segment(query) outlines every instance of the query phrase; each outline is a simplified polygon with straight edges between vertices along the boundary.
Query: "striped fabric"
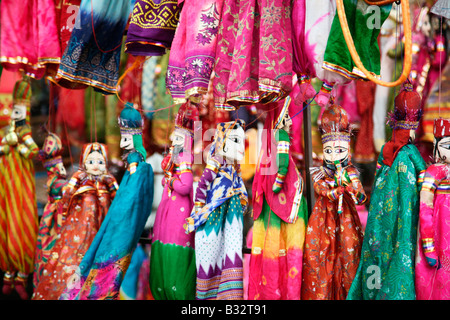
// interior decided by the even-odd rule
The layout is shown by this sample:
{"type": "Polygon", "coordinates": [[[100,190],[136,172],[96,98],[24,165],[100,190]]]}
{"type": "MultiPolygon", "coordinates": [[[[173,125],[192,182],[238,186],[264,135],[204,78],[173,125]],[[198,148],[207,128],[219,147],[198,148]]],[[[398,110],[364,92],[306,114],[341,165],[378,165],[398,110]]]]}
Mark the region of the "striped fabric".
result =
{"type": "Polygon", "coordinates": [[[0,203],[0,268],[4,271],[19,271],[25,274],[33,273],[34,267],[33,263],[38,229],[37,208],[35,196],[34,166],[32,160],[26,159],[20,155],[16,149],[12,149],[10,154],[0,158],[0,203]]]}

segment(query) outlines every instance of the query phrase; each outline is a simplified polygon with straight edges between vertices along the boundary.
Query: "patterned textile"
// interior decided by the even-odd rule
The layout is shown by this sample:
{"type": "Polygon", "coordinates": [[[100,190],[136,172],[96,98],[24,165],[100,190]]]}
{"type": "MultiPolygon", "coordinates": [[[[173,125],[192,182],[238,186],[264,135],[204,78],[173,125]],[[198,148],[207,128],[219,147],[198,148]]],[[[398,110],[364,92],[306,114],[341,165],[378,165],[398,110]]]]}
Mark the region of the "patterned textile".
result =
{"type": "Polygon", "coordinates": [[[150,264],[150,286],[152,294],[155,300],[191,300],[195,299],[196,276],[194,242],[194,233],[186,234],[183,226],[193,207],[193,175],[190,163],[175,164],[169,177],[164,177],[162,183],[164,187],[163,195],[158,207],[153,227],[153,231],[150,264]]]}
{"type": "Polygon", "coordinates": [[[195,231],[195,255],[197,274],[197,287],[196,298],[200,300],[215,299],[219,300],[238,299],[243,299],[243,262],[242,258],[243,216],[248,204],[248,196],[238,165],[228,164],[215,151],[222,149],[231,127],[238,122],[243,128],[243,123],[238,120],[218,124],[208,155],[207,165],[199,182],[195,196],[194,207],[189,218],[187,218],[185,228],[188,233],[195,231]]]}
{"type": "Polygon", "coordinates": [[[67,184],[67,180],[57,174],[48,171],[47,188],[48,200],[44,208],[42,216],[40,220],[39,228],[37,238],[37,242],[34,262],[35,268],[33,275],[33,285],[35,288],[40,281],[44,268],[47,263],[53,248],[60,233],[62,225],[62,213],[60,209],[62,196],[63,187],[67,184]]]}
{"type": "Polygon", "coordinates": [[[58,28],[59,32],[59,37],[61,48],[61,57],[64,52],[67,45],[70,39],[72,31],[76,27],[80,27],[76,20],[78,13],[81,0],[55,0],[56,6],[56,24],[58,28]]]}
{"type": "Polygon", "coordinates": [[[186,220],[185,228],[187,232],[194,232],[198,227],[206,222],[210,213],[220,206],[235,194],[239,195],[243,208],[243,212],[247,208],[248,200],[248,195],[243,181],[240,174],[234,166],[225,162],[225,160],[215,155],[215,151],[223,147],[224,142],[230,127],[236,122],[228,122],[224,123],[218,123],[213,142],[210,149],[206,167],[198,184],[193,209],[190,216],[186,220]]]}
{"type": "Polygon", "coordinates": [[[127,33],[127,37],[125,45],[125,52],[137,56],[159,56],[166,53],[166,49],[170,49],[179,19],[179,13],[178,0],[137,0],[133,9],[129,26],[127,33]]]}
{"type": "Polygon", "coordinates": [[[353,156],[353,160],[358,163],[366,163],[375,162],[376,158],[373,139],[373,116],[375,92],[377,85],[371,81],[356,81],[356,97],[358,110],[361,117],[359,133],[358,134],[355,145],[355,151],[353,156]]]}
{"type": "MultiPolygon", "coordinates": [[[[379,77],[380,71],[380,53],[377,39],[380,32],[380,28],[389,15],[393,4],[384,5],[376,7],[380,26],[376,27],[373,21],[374,11],[370,9],[368,4],[361,0],[344,0],[345,12],[350,32],[361,60],[367,70],[375,76],[379,77]]],[[[329,38],[325,51],[323,67],[328,70],[335,72],[349,79],[367,78],[355,65],[346,44],[337,13],[333,21],[330,32],[334,36],[329,38]]]]}
{"type": "Polygon", "coordinates": [[[448,243],[449,235],[449,227],[447,223],[448,219],[450,205],[449,201],[450,189],[450,177],[449,164],[436,164],[427,168],[424,177],[421,192],[419,235],[417,242],[417,250],[415,270],[415,274],[416,296],[418,300],[450,300],[450,289],[448,285],[450,278],[450,248],[448,243]],[[430,266],[426,258],[427,253],[422,243],[426,243],[426,238],[430,239],[438,261],[436,266],[430,266]],[[423,202],[424,193],[428,194],[432,200],[431,206],[423,202]]]}
{"type": "Polygon", "coordinates": [[[346,187],[343,197],[343,211],[338,214],[338,199],[333,193],[337,186],[334,176],[334,171],[324,167],[315,168],[312,173],[316,202],[312,213],[309,219],[306,235],[303,264],[303,278],[301,299],[306,300],[345,300],[358,267],[363,236],[363,231],[355,205],[363,204],[366,200],[363,188],[357,176],[356,168],[350,165],[344,168],[350,177],[352,183],[346,187]]]}
{"type": "MultiPolygon", "coordinates": [[[[26,124],[15,128],[17,134],[19,138],[19,146],[24,146],[25,141],[24,138],[28,139],[29,144],[23,150],[26,152],[21,153],[19,147],[12,148],[9,154],[0,156],[0,270],[14,272],[18,271],[27,275],[34,271],[34,257],[38,228],[38,217],[36,200],[34,168],[33,158],[37,155],[39,148],[31,138],[31,128],[26,124]]],[[[5,130],[9,130],[6,126],[5,130]]]]}
{"type": "MultiPolygon", "coordinates": [[[[243,212],[239,195],[235,194],[213,210],[208,217],[206,222],[196,229],[195,235],[197,278],[197,284],[196,299],[201,300],[243,300],[243,263],[242,250],[243,228],[243,212]]],[[[234,176],[238,175],[234,172],[234,176]]]]}
{"type": "Polygon", "coordinates": [[[150,214],[153,200],[153,171],[151,165],[144,162],[142,155],[137,152],[131,152],[127,158],[128,168],[123,177],[115,197],[101,226],[73,276],[77,283],[67,288],[61,296],[59,300],[119,300],[120,287],[131,260],[132,255],[144,230],[145,224],[150,214]]]}
{"type": "Polygon", "coordinates": [[[22,70],[29,76],[38,79],[42,78],[46,73],[51,76],[55,76],[61,57],[61,52],[58,32],[56,22],[55,4],[53,0],[37,0],[25,1],[3,0],[0,7],[1,15],[0,25],[2,26],[0,30],[0,62],[5,69],[12,71],[17,71],[22,70]]]}
{"type": "Polygon", "coordinates": [[[119,69],[122,38],[134,1],[122,0],[108,0],[102,1],[82,0],[77,18],[80,28],[74,28],[69,42],[61,59],[60,67],[57,74],[58,83],[63,87],[75,89],[90,86],[105,94],[116,93],[116,86],[119,76],[119,69]]]}
{"type": "Polygon", "coordinates": [[[286,223],[273,212],[264,199],[263,210],[254,223],[253,230],[252,252],[250,262],[248,295],[250,300],[300,300],[301,294],[301,285],[303,254],[306,226],[308,219],[306,201],[304,197],[302,197],[295,222],[291,223],[286,223]]]}
{"type": "Polygon", "coordinates": [[[231,0],[225,0],[223,8],[223,14],[218,32],[216,64],[215,62],[213,82],[215,105],[217,109],[231,110],[243,105],[258,103],[264,104],[281,100],[287,96],[292,89],[293,66],[292,55],[291,4],[290,0],[243,0],[238,2],[231,0]]]}
{"type": "Polygon", "coordinates": [[[356,275],[346,299],[353,300],[414,300],[416,296],[414,282],[414,267],[416,247],[418,215],[419,211],[419,193],[423,172],[426,167],[423,159],[415,146],[408,144],[401,148],[390,167],[383,163],[383,152],[379,155],[378,166],[372,191],[364,239],[361,251],[361,260],[356,275]]]}
{"type": "Polygon", "coordinates": [[[115,196],[118,187],[116,180],[112,175],[108,174],[97,176],[90,175],[85,171],[80,169],[73,175],[63,191],[63,198],[61,202],[61,209],[64,216],[64,221],[55,244],[50,254],[47,264],[43,266],[43,271],[33,295],[33,300],[57,300],[65,289],[70,286],[74,279],[73,275],[96,235],[107,213],[111,203],[115,196]]]}
{"type": "Polygon", "coordinates": [[[185,1],[180,15],[180,21],[176,30],[170,53],[166,82],[167,89],[176,103],[183,103],[188,99],[198,102],[202,95],[207,93],[208,87],[215,61],[216,52],[217,34],[222,10],[223,0],[198,0],[194,1],[185,1]]]}

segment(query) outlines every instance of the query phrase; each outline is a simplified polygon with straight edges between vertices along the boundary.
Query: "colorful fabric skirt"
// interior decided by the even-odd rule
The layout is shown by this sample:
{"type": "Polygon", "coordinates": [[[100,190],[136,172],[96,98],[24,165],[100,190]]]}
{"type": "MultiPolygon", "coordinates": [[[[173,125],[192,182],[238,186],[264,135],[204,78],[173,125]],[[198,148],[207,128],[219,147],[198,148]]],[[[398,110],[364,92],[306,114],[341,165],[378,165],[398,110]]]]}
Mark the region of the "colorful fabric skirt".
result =
{"type": "Polygon", "coordinates": [[[34,257],[35,253],[38,229],[38,219],[35,189],[34,165],[32,160],[23,158],[16,149],[12,149],[10,154],[0,157],[0,269],[3,271],[16,272],[18,271],[24,274],[31,274],[34,270],[34,257]]]}
{"type": "Polygon", "coordinates": [[[81,3],[75,27],[72,32],[71,37],[64,52],[57,75],[58,84],[67,88],[76,89],[91,86],[97,91],[107,94],[115,93],[119,74],[120,57],[123,34],[134,2],[126,0],[93,1],[89,0],[83,0],[81,3]]]}
{"type": "Polygon", "coordinates": [[[61,296],[59,300],[118,300],[120,296],[120,288],[126,272],[130,264],[132,255],[141,236],[150,213],[153,200],[153,171],[152,166],[144,162],[140,162],[135,171],[131,176],[127,170],[122,179],[118,190],[106,216],[101,226],[79,266],[76,272],[77,284],[69,286],[61,296]]]}
{"type": "Polygon", "coordinates": [[[273,1],[265,0],[244,0],[237,2],[233,0],[226,0],[223,7],[223,14],[218,35],[216,65],[215,63],[213,82],[215,105],[218,109],[232,110],[244,104],[267,103],[278,101],[286,97],[292,89],[292,75],[293,66],[292,55],[291,4],[290,0],[277,0],[273,1]]]}
{"type": "Polygon", "coordinates": [[[207,93],[212,71],[214,67],[216,52],[217,35],[222,10],[223,0],[197,0],[195,1],[185,1],[181,11],[179,24],[176,30],[171,50],[166,78],[166,85],[175,103],[182,103],[189,99],[199,103],[202,95],[207,93]]]}
{"type": "Polygon", "coordinates": [[[243,300],[243,259],[242,255],[243,237],[243,214],[239,196],[235,195],[210,213],[206,222],[198,227],[195,234],[195,248],[197,275],[197,282],[196,299],[201,300],[243,300]]]}
{"type": "Polygon", "coordinates": [[[53,199],[48,202],[44,208],[43,214],[40,220],[39,231],[38,230],[35,258],[35,269],[33,275],[33,286],[36,287],[39,282],[45,266],[49,258],[60,232],[62,219],[58,219],[58,205],[61,200],[53,200],[53,199]]]}
{"type": "Polygon", "coordinates": [[[298,218],[295,223],[290,224],[283,221],[271,210],[266,201],[264,201],[263,212],[254,223],[253,230],[252,255],[251,254],[249,277],[249,300],[300,300],[301,290],[302,265],[303,257],[303,248],[305,237],[305,229],[308,217],[306,202],[305,198],[302,198],[301,205],[298,212],[298,218]]]}
{"type": "MultiPolygon", "coordinates": [[[[378,36],[381,30],[381,26],[388,17],[392,8],[392,4],[381,6],[374,6],[372,11],[364,1],[356,0],[344,0],[345,12],[351,35],[355,44],[356,49],[365,68],[375,76],[379,77],[380,71],[380,52],[378,44],[378,36]],[[377,20],[380,26],[375,25],[377,20]],[[375,20],[374,15],[378,15],[375,20]]],[[[357,68],[353,61],[347,46],[337,12],[331,26],[330,34],[325,51],[323,68],[337,73],[349,79],[355,79],[366,78],[362,71],[357,68]]]]}
{"type": "Polygon", "coordinates": [[[134,7],[131,18],[129,27],[127,33],[127,37],[125,45],[125,51],[130,54],[137,56],[160,56],[166,54],[166,49],[170,49],[178,22],[180,9],[177,0],[137,0],[134,7]]]}

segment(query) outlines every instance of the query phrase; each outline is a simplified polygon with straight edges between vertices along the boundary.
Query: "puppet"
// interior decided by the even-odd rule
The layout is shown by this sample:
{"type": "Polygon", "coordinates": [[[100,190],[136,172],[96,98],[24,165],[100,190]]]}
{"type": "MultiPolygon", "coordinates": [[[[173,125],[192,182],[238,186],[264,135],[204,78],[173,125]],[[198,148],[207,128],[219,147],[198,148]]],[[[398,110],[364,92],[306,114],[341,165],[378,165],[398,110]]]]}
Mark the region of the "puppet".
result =
{"type": "Polygon", "coordinates": [[[308,223],[305,242],[303,270],[302,299],[325,300],[345,300],[358,267],[363,236],[362,226],[355,206],[362,204],[367,200],[356,169],[351,163],[350,152],[351,133],[347,113],[340,105],[331,104],[324,112],[321,119],[321,126],[323,150],[323,165],[312,169],[312,176],[316,202],[308,223]]]}
{"type": "Polygon", "coordinates": [[[239,163],[244,158],[245,142],[244,122],[240,120],[221,123],[217,125],[213,141],[209,150],[206,167],[203,172],[196,191],[193,209],[185,227],[188,233],[195,231],[195,252],[197,276],[196,300],[243,300],[243,259],[242,255],[243,237],[243,214],[247,208],[248,198],[245,186],[241,177],[239,163]]]}

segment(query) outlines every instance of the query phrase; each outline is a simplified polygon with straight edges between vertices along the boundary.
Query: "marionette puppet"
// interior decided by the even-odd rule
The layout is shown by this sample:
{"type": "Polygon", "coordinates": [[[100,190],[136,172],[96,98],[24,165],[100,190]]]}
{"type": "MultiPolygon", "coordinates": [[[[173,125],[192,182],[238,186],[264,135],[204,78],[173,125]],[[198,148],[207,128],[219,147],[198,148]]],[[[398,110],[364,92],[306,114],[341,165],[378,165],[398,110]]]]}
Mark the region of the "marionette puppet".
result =
{"type": "Polygon", "coordinates": [[[85,255],[102,224],[118,189],[118,185],[114,176],[107,171],[107,150],[105,145],[96,142],[84,145],[80,159],[80,167],[72,176],[64,188],[60,206],[63,218],[63,223],[55,244],[49,256],[47,264],[43,266],[43,270],[33,295],[33,300],[57,300],[68,286],[72,286],[73,274],[85,255]]]}
{"type": "Polygon", "coordinates": [[[29,80],[23,79],[16,82],[13,91],[13,108],[11,116],[11,123],[2,139],[0,151],[0,268],[4,273],[2,294],[10,294],[14,287],[22,299],[28,299],[28,294],[26,289],[28,276],[34,271],[34,259],[38,229],[38,219],[33,159],[38,153],[39,149],[33,139],[30,124],[30,103],[32,92],[29,80]]]}
{"type": "Polygon", "coordinates": [[[171,136],[172,140],[172,145],[169,152],[164,159],[161,165],[164,172],[162,183],[164,187],[162,198],[157,210],[153,230],[150,264],[150,286],[152,294],[155,300],[195,300],[196,276],[194,241],[194,233],[186,234],[184,229],[185,219],[189,217],[193,207],[193,175],[192,171],[193,155],[194,121],[198,120],[198,112],[197,107],[188,101],[180,107],[175,120],[175,129],[171,136]]]}
{"type": "Polygon", "coordinates": [[[244,158],[245,144],[244,122],[240,120],[223,122],[217,125],[213,141],[209,150],[206,167],[203,172],[196,191],[193,209],[189,218],[187,218],[185,228],[188,233],[195,231],[195,254],[197,275],[196,300],[243,300],[243,259],[242,255],[243,235],[243,215],[248,205],[248,195],[240,171],[239,162],[244,158]]]}
{"type": "Polygon", "coordinates": [[[35,257],[35,269],[33,275],[33,286],[36,288],[52,250],[60,233],[62,222],[62,212],[58,209],[61,207],[62,191],[63,187],[67,184],[67,174],[61,154],[62,152],[62,144],[60,138],[55,134],[49,132],[44,141],[42,148],[39,152],[38,156],[47,172],[47,202],[43,210],[43,214],[40,220],[35,257]]]}
{"type": "Polygon", "coordinates": [[[143,121],[141,114],[131,103],[127,103],[121,112],[118,120],[121,133],[120,147],[125,151],[124,158],[127,164],[127,168],[115,197],[101,226],[84,257],[72,278],[74,284],[69,286],[61,296],[59,300],[119,300],[120,287],[134,251],[143,232],[150,213],[153,199],[153,171],[151,165],[145,162],[146,154],[142,139],[143,121]]]}
{"type": "MultiPolygon", "coordinates": [[[[290,151],[290,137],[292,122],[289,114],[290,96],[283,101],[278,103],[277,107],[267,115],[262,141],[267,141],[267,147],[263,147],[262,153],[253,183],[253,235],[249,274],[249,300],[300,300],[303,254],[303,248],[305,237],[305,228],[308,216],[306,201],[303,195],[303,180],[294,163],[290,151]]],[[[274,105],[270,103],[269,108],[274,105]]]]}
{"type": "Polygon", "coordinates": [[[321,119],[321,126],[323,150],[323,166],[311,169],[316,201],[313,211],[309,219],[306,235],[303,264],[302,300],[344,300],[352,282],[358,267],[363,236],[362,226],[355,206],[362,204],[367,200],[356,169],[351,163],[350,152],[350,143],[351,135],[347,112],[342,107],[331,102],[330,106],[325,109],[321,119]]]}
{"type": "Polygon", "coordinates": [[[391,138],[383,147],[378,160],[374,184],[372,188],[371,197],[360,262],[357,273],[350,289],[347,299],[352,300],[414,300],[416,296],[414,282],[414,268],[419,210],[419,195],[423,173],[426,168],[425,162],[414,144],[415,133],[422,115],[421,99],[417,92],[413,91],[412,86],[407,83],[396,97],[394,111],[390,116],[389,123],[393,130],[393,134],[391,138]]]}
{"type": "Polygon", "coordinates": [[[426,169],[420,194],[419,235],[417,246],[415,273],[416,296],[417,300],[450,300],[450,289],[447,284],[450,279],[450,247],[449,243],[450,235],[450,229],[447,223],[449,213],[450,167],[450,120],[440,118],[434,120],[434,155],[435,163],[431,165],[426,169]]]}

